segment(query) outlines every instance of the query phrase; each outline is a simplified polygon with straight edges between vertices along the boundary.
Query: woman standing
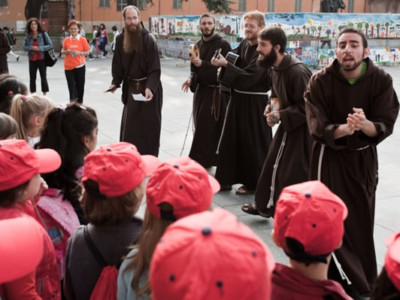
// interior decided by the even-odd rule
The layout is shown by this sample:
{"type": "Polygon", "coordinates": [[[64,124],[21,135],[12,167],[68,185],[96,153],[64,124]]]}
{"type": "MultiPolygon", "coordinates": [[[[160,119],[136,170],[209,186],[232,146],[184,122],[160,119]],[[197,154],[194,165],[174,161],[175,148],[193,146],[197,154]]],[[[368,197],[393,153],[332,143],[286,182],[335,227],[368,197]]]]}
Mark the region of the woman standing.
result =
{"type": "Polygon", "coordinates": [[[47,51],[53,48],[51,40],[48,35],[43,29],[38,19],[32,18],[27,21],[26,30],[26,34],[23,49],[28,52],[29,62],[30,86],[30,92],[35,94],[36,90],[36,76],[38,69],[41,77],[41,88],[44,96],[49,90],[49,88],[47,80],[45,58],[44,60],[44,51],[47,51]]]}
{"type": "Polygon", "coordinates": [[[79,35],[80,24],[75,20],[69,21],[68,27],[70,34],[70,36],[64,39],[62,48],[61,53],[65,55],[64,65],[65,71],[70,97],[70,102],[75,101],[82,104],[83,100],[86,68],[85,67],[85,56],[89,54],[90,47],[86,39],[79,35]]]}
{"type": "Polygon", "coordinates": [[[106,50],[106,45],[108,44],[109,38],[108,32],[106,28],[105,24],[101,23],[99,29],[101,33],[99,49],[103,52],[102,57],[102,58],[106,58],[108,53],[106,50]]]}

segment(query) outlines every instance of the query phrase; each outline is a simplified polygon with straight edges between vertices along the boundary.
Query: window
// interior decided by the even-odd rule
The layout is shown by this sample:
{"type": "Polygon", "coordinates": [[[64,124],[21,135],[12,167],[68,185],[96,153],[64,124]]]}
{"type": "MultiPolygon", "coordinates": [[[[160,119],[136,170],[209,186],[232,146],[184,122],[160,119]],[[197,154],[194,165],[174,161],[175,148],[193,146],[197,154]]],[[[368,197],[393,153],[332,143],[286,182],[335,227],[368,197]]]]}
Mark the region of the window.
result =
{"type": "MultiPolygon", "coordinates": [[[[117,0],[117,11],[121,11],[128,5],[127,0],[117,0]]],[[[134,3],[138,8],[140,10],[146,9],[147,7],[147,1],[145,0],[137,0],[136,4],[134,3]]]]}
{"type": "Polygon", "coordinates": [[[117,11],[121,11],[123,10],[126,5],[127,7],[127,0],[117,0],[117,11]]]}
{"type": "Polygon", "coordinates": [[[354,11],[354,0],[349,0],[348,3],[348,11],[349,13],[353,13],[354,11]]]}
{"type": "Polygon", "coordinates": [[[147,1],[145,0],[137,0],[137,7],[141,10],[146,9],[147,7],[147,1]]]}
{"type": "Polygon", "coordinates": [[[8,0],[0,0],[0,7],[7,7],[8,5],[8,0]]]}
{"type": "Polygon", "coordinates": [[[268,4],[267,11],[270,12],[274,12],[275,10],[275,0],[268,0],[267,6],[268,4]]]}
{"type": "Polygon", "coordinates": [[[99,0],[99,7],[104,8],[109,8],[110,6],[110,1],[108,0],[99,0]]]}
{"type": "Polygon", "coordinates": [[[182,9],[182,0],[173,0],[173,9],[182,9]]]}
{"type": "Polygon", "coordinates": [[[238,11],[242,12],[246,12],[246,0],[239,0],[238,5],[238,11]]]}
{"type": "Polygon", "coordinates": [[[295,10],[293,11],[297,12],[301,12],[302,10],[301,11],[302,1],[300,0],[296,0],[295,3],[295,10]]]}

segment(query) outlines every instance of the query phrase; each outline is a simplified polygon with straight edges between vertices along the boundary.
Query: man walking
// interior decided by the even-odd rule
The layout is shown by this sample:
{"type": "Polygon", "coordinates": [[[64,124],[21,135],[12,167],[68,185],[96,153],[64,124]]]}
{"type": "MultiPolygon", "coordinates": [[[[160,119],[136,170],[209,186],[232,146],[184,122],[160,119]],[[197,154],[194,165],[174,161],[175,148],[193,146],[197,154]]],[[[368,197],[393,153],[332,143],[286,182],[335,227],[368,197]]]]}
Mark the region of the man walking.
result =
{"type": "Polygon", "coordinates": [[[159,151],[161,124],[161,113],[163,96],[160,78],[161,70],[158,49],[154,36],[150,34],[140,21],[140,10],[136,7],[131,5],[125,7],[122,13],[124,18],[125,26],[125,30],[117,38],[115,50],[112,63],[112,83],[108,90],[114,92],[122,84],[122,101],[124,105],[121,127],[120,140],[132,143],[136,146],[141,154],[150,154],[158,156],[159,151]]]}
{"type": "Polygon", "coordinates": [[[328,67],[313,75],[305,92],[307,120],[310,132],[314,140],[311,161],[311,178],[321,180],[336,194],[343,199],[348,208],[349,214],[345,224],[345,234],[342,247],[334,252],[339,263],[331,263],[329,277],[342,283],[350,296],[359,299],[370,295],[371,289],[377,275],[377,267],[373,236],[375,205],[375,195],[378,179],[378,162],[376,145],[391,134],[398,114],[399,104],[393,85],[391,76],[378,67],[368,58],[369,50],[365,35],[357,29],[350,27],[342,30],[337,37],[336,58],[328,67]]]}
{"type": "Polygon", "coordinates": [[[245,14],[243,18],[244,22],[245,38],[234,52],[239,55],[236,65],[229,62],[221,55],[211,61],[213,65],[221,67],[220,82],[230,87],[232,91],[225,118],[223,131],[221,135],[216,176],[221,185],[222,190],[231,189],[232,184],[240,183],[244,184],[236,190],[236,194],[242,195],[254,192],[272,137],[272,132],[264,120],[263,112],[268,100],[267,93],[269,89],[269,69],[257,67],[257,33],[266,26],[264,14],[258,11],[253,11],[245,14]]]}
{"type": "Polygon", "coordinates": [[[260,31],[258,41],[259,65],[265,68],[272,68],[271,75],[271,103],[266,106],[265,114],[268,125],[272,127],[279,123],[279,126],[274,136],[258,182],[255,194],[256,207],[246,203],[241,210],[251,214],[261,214],[265,216],[274,216],[275,206],[282,189],[287,186],[308,180],[309,166],[309,158],[311,150],[311,138],[308,131],[305,113],[305,107],[303,95],[312,73],[304,64],[285,52],[287,40],[285,32],[280,27],[272,27],[260,31]]]}
{"type": "Polygon", "coordinates": [[[190,76],[182,85],[182,91],[187,92],[189,88],[194,92],[193,103],[193,116],[195,132],[194,133],[192,145],[189,156],[206,168],[216,165],[217,161],[216,150],[221,131],[228,98],[226,93],[221,93],[219,84],[217,80],[217,67],[212,65],[211,61],[216,51],[222,51],[220,52],[224,57],[230,50],[230,43],[215,32],[215,18],[209,14],[205,14],[200,17],[200,28],[202,33],[202,37],[196,44],[200,53],[200,57],[191,57],[191,72],[190,76]]]}

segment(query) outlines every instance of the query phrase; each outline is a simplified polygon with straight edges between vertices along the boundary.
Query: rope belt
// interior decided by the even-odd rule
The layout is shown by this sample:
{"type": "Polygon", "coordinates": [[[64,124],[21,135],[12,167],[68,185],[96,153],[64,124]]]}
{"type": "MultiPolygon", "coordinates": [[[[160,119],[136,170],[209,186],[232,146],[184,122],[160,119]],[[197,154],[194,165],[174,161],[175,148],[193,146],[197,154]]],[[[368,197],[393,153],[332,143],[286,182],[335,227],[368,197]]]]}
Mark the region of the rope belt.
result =
{"type": "Polygon", "coordinates": [[[268,94],[268,92],[259,92],[243,91],[235,89],[234,89],[234,91],[240,94],[255,95],[262,95],[267,96],[268,94]]]}

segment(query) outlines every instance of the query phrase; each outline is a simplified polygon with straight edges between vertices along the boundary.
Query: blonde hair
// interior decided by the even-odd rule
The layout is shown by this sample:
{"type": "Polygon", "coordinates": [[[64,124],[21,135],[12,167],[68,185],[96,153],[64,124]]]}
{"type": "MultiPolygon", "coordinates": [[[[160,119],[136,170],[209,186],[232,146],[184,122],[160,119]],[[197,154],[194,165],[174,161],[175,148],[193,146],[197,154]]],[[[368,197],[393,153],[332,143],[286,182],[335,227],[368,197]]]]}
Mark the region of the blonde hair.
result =
{"type": "Polygon", "coordinates": [[[10,136],[15,135],[17,134],[18,130],[18,125],[16,121],[10,116],[7,114],[0,112],[0,140],[9,138],[10,136]]]}
{"type": "MultiPolygon", "coordinates": [[[[131,270],[135,270],[135,273],[132,279],[131,284],[132,289],[135,291],[137,297],[147,293],[151,295],[151,286],[147,277],[143,286],[139,287],[139,281],[142,274],[149,268],[151,259],[156,246],[168,226],[174,222],[171,220],[166,220],[153,216],[147,208],[146,209],[145,215],[139,240],[137,244],[132,247],[132,249],[137,249],[137,252],[133,256],[125,257],[130,260],[124,272],[131,270]]],[[[160,203],[160,209],[168,212],[172,212],[172,207],[167,203],[160,203]]]]}
{"type": "Polygon", "coordinates": [[[243,16],[243,20],[250,19],[256,20],[258,24],[260,27],[264,27],[265,25],[265,17],[263,13],[257,10],[255,10],[253,11],[248,12],[243,16]]]}
{"type": "Polygon", "coordinates": [[[17,134],[17,138],[20,139],[28,140],[28,132],[31,126],[30,122],[31,116],[38,116],[44,118],[46,118],[48,114],[54,107],[54,105],[49,98],[35,94],[32,94],[27,96],[23,95],[16,95],[12,100],[10,114],[17,122],[19,129],[17,134]]]}

